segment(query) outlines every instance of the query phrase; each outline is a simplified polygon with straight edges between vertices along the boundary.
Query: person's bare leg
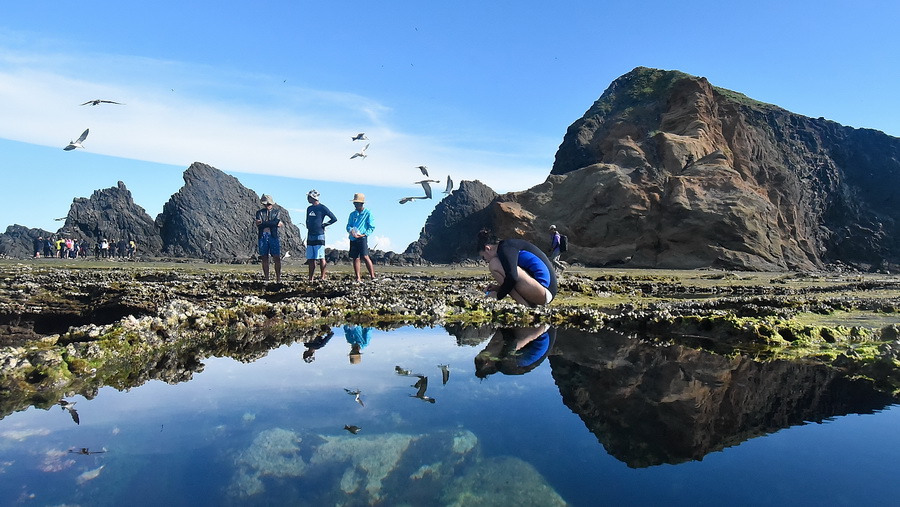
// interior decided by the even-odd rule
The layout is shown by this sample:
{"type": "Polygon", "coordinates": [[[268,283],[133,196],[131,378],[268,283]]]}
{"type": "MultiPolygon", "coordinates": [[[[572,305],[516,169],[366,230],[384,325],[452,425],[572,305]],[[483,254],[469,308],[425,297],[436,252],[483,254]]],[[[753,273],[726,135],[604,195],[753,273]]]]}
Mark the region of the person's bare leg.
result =
{"type": "Polygon", "coordinates": [[[320,269],[321,279],[324,280],[326,279],[326,271],[327,271],[326,267],[327,263],[325,259],[323,257],[320,261],[320,269]]]}
{"type": "Polygon", "coordinates": [[[357,281],[361,281],[360,270],[361,266],[361,262],[359,257],[353,259],[353,267],[356,278],[357,281]]]}
{"type": "Polygon", "coordinates": [[[372,279],[375,279],[375,274],[374,267],[373,263],[368,255],[363,257],[364,260],[369,274],[372,279]]]}
{"type": "MultiPolygon", "coordinates": [[[[546,300],[546,289],[538,282],[520,267],[517,267],[518,273],[518,279],[515,286],[509,295],[517,302],[524,305],[544,305],[546,300]]],[[[490,261],[489,266],[491,274],[497,281],[498,285],[502,285],[505,279],[505,273],[499,259],[495,257],[490,261]]]]}
{"type": "Polygon", "coordinates": [[[274,266],[276,279],[276,283],[281,281],[281,260],[280,256],[274,256],[274,266]]]}
{"type": "Polygon", "coordinates": [[[269,255],[264,255],[261,260],[262,264],[262,269],[265,281],[269,279],[269,255]]]}
{"type": "Polygon", "coordinates": [[[308,278],[310,281],[313,280],[315,269],[315,263],[316,263],[315,259],[310,259],[307,261],[308,265],[308,278]]]}

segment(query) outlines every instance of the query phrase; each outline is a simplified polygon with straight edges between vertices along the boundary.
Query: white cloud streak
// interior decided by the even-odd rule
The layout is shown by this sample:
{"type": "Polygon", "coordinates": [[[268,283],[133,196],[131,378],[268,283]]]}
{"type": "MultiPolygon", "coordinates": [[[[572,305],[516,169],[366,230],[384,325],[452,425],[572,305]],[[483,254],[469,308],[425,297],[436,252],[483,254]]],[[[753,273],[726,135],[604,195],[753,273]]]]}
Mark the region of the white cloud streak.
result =
{"type": "Polygon", "coordinates": [[[218,70],[157,60],[103,55],[81,56],[79,61],[65,56],[28,54],[0,49],[0,137],[39,145],[63,147],[88,127],[91,131],[84,148],[98,154],[183,166],[199,160],[224,170],[329,181],[388,186],[410,186],[422,176],[414,166],[427,164],[436,180],[451,173],[455,181],[478,179],[499,191],[520,190],[542,181],[550,169],[516,153],[485,152],[431,137],[406,133],[402,127],[392,127],[387,119],[404,118],[378,101],[353,94],[300,88],[265,76],[230,74],[218,70]],[[349,159],[364,144],[350,141],[351,135],[365,130],[371,142],[367,159],[349,159]],[[79,106],[83,102],[96,98],[119,101],[126,105],[79,106]]]}

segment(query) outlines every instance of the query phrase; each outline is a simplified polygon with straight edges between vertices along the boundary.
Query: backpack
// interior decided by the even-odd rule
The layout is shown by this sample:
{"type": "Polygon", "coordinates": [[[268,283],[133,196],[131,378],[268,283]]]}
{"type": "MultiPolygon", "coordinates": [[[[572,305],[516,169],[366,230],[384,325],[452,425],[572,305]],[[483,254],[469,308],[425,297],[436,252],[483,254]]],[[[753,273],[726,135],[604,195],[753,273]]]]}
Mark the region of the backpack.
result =
{"type": "Polygon", "coordinates": [[[559,249],[560,253],[566,252],[568,248],[568,240],[566,235],[560,235],[559,245],[559,249]]]}

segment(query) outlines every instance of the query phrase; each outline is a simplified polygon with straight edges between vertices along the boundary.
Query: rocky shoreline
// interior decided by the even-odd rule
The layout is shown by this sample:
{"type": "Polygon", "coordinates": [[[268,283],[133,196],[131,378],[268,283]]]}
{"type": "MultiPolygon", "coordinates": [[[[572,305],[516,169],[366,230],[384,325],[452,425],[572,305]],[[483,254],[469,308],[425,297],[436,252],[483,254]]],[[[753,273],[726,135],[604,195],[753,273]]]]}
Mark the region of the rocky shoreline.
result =
{"type": "Polygon", "coordinates": [[[790,360],[818,362],[873,381],[881,389],[896,397],[900,392],[900,277],[851,273],[738,273],[722,271],[659,271],[572,269],[561,279],[558,297],[549,307],[534,309],[482,297],[481,287],[489,283],[485,270],[466,266],[446,266],[384,269],[379,280],[356,283],[337,266],[329,280],[306,281],[305,273],[289,271],[282,283],[261,281],[256,267],[197,264],[176,265],[83,263],[7,262],[0,266],[0,417],[29,406],[50,407],[63,397],[80,394],[90,398],[104,385],[126,390],[154,378],[172,383],[188,380],[210,356],[225,356],[251,362],[279,345],[312,340],[330,327],[350,322],[385,329],[402,326],[444,326],[462,341],[471,328],[524,326],[539,323],[589,331],[608,329],[657,344],[679,344],[725,355],[752,353],[758,360],[790,360]]]}

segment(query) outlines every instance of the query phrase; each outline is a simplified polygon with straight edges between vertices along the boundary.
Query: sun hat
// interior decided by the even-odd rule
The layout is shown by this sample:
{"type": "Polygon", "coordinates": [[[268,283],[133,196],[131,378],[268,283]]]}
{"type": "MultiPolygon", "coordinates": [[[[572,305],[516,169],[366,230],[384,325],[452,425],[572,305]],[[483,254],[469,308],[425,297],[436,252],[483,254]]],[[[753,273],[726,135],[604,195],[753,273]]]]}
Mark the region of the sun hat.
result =
{"type": "Polygon", "coordinates": [[[357,203],[357,202],[361,203],[365,203],[365,197],[363,193],[355,193],[352,202],[357,203]]]}
{"type": "Polygon", "coordinates": [[[263,194],[260,199],[261,204],[265,205],[268,204],[273,204],[274,206],[275,202],[274,199],[269,195],[267,194],[263,194]]]}
{"type": "Polygon", "coordinates": [[[307,196],[312,199],[315,200],[319,200],[320,195],[318,191],[314,189],[308,192],[307,196]]]}
{"type": "Polygon", "coordinates": [[[554,225],[551,225],[550,228],[550,230],[555,230],[558,228],[554,225]]]}

